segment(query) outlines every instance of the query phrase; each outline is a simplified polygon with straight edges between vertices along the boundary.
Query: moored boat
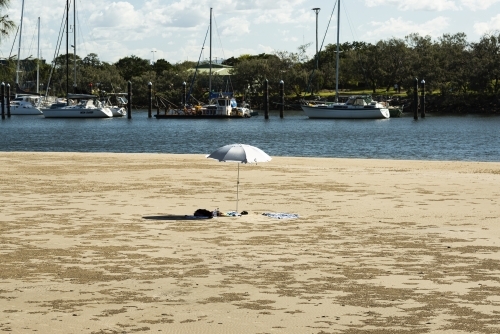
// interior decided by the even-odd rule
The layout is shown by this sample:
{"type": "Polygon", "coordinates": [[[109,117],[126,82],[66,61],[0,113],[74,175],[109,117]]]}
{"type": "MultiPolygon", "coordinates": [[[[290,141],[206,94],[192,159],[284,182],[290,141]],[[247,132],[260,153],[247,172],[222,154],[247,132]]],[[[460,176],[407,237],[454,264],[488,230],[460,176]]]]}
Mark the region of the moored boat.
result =
{"type": "Polygon", "coordinates": [[[39,107],[41,101],[41,97],[36,95],[17,95],[10,103],[10,113],[13,115],[40,115],[43,113],[39,107]]]}
{"type": "Polygon", "coordinates": [[[389,109],[384,105],[376,101],[373,101],[369,95],[358,95],[356,96],[350,96],[346,103],[330,102],[313,104],[309,103],[301,106],[305,114],[310,118],[337,119],[384,119],[390,117],[389,109]]]}
{"type": "Polygon", "coordinates": [[[340,0],[338,0],[337,15],[337,32],[336,55],[336,81],[336,89],[335,102],[331,103],[323,103],[313,104],[309,103],[300,105],[305,114],[310,118],[341,119],[384,119],[390,117],[389,109],[383,104],[372,100],[371,96],[367,95],[365,96],[361,95],[349,97],[348,101],[344,103],[338,103],[339,93],[339,57],[340,51],[339,47],[340,15],[340,0]]]}
{"type": "Polygon", "coordinates": [[[97,107],[94,103],[94,99],[98,98],[94,95],[80,94],[68,94],[69,103],[60,103],[62,102],[55,103],[49,108],[41,109],[45,118],[109,118],[113,117],[112,111],[109,108],[100,106],[98,101],[97,107]]]}
{"type": "Polygon", "coordinates": [[[109,108],[111,110],[113,117],[122,117],[128,114],[127,113],[125,106],[127,105],[128,101],[125,97],[126,93],[112,93],[102,100],[101,101],[101,106],[109,108]]]}
{"type": "Polygon", "coordinates": [[[251,113],[252,110],[246,107],[237,106],[236,100],[228,95],[221,95],[219,97],[212,99],[212,104],[201,106],[202,105],[190,106],[186,106],[185,108],[173,109],[169,109],[163,114],[158,114],[154,116],[159,119],[174,118],[191,118],[198,119],[202,118],[209,119],[234,118],[248,118],[252,116],[251,113]]]}

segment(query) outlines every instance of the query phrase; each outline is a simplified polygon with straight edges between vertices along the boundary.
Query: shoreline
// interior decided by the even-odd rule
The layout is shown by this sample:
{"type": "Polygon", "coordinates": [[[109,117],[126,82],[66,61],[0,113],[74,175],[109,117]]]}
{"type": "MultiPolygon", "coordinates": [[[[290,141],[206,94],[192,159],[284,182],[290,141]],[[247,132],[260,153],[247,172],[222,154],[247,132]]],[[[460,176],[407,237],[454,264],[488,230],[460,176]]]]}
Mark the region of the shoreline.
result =
{"type": "MultiPolygon", "coordinates": [[[[500,161],[493,160],[489,161],[485,160],[448,160],[402,159],[390,158],[392,159],[374,158],[348,157],[310,156],[279,156],[273,155],[272,158],[285,159],[326,159],[344,161],[342,160],[351,161],[390,161],[410,163],[462,163],[466,164],[470,163],[472,164],[476,163],[495,164],[500,164],[500,161]]],[[[2,154],[38,154],[71,155],[75,154],[88,155],[134,155],[171,156],[176,156],[197,157],[204,159],[207,154],[205,153],[184,153],[142,152],[88,152],[66,151],[47,152],[47,151],[0,151],[0,160],[2,154]]]]}
{"type": "Polygon", "coordinates": [[[0,331],[54,333],[176,332],[181,333],[332,333],[354,331],[406,331],[414,333],[498,333],[500,253],[498,222],[500,162],[395,160],[337,158],[273,157],[270,162],[240,166],[239,211],[248,211],[248,216],[191,219],[195,209],[235,210],[237,165],[208,159],[202,154],[29,152],[1,152],[0,199],[3,208],[0,213],[0,277],[3,283],[0,292],[0,331]],[[274,219],[261,214],[269,211],[299,214],[298,219],[274,219]]]}

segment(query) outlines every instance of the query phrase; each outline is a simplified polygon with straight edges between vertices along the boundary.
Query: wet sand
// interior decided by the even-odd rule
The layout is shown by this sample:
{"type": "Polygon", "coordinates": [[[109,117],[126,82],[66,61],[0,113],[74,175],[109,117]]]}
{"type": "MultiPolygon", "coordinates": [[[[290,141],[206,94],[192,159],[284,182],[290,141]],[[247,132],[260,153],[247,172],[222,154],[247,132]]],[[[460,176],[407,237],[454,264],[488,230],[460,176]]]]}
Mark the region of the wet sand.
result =
{"type": "Polygon", "coordinates": [[[0,158],[0,279],[0,332],[27,333],[364,333],[500,333],[500,163],[374,160],[275,157],[268,163],[240,166],[239,211],[248,211],[248,216],[192,219],[195,209],[235,211],[237,165],[207,159],[202,155],[42,153],[0,153],[0,158]],[[274,219],[261,213],[298,213],[297,219],[274,219]]]}

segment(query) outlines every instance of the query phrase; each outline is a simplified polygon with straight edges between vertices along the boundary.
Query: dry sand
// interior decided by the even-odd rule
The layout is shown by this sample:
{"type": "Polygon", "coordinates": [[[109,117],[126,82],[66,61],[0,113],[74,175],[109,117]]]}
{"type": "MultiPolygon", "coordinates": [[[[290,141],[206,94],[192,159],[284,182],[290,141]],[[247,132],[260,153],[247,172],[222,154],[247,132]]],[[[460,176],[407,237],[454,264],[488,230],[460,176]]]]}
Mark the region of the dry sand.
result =
{"type": "Polygon", "coordinates": [[[254,165],[241,165],[239,211],[246,210],[249,215],[199,220],[188,219],[197,208],[235,210],[237,165],[207,159],[202,155],[39,153],[4,153],[0,153],[0,332],[27,333],[301,333],[500,333],[500,163],[403,161],[274,157],[271,162],[254,165]],[[264,212],[299,213],[299,219],[276,219],[263,216],[264,212]]]}

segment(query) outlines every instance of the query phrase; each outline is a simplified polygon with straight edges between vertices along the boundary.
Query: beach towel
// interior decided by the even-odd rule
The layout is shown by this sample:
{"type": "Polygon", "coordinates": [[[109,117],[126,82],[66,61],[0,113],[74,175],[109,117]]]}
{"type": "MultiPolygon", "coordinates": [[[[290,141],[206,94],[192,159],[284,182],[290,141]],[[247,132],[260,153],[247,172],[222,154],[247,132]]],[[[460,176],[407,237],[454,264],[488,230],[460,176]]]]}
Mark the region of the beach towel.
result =
{"type": "Polygon", "coordinates": [[[271,218],[282,219],[290,219],[299,218],[299,216],[298,214],[280,213],[264,213],[262,214],[271,218]]]}

